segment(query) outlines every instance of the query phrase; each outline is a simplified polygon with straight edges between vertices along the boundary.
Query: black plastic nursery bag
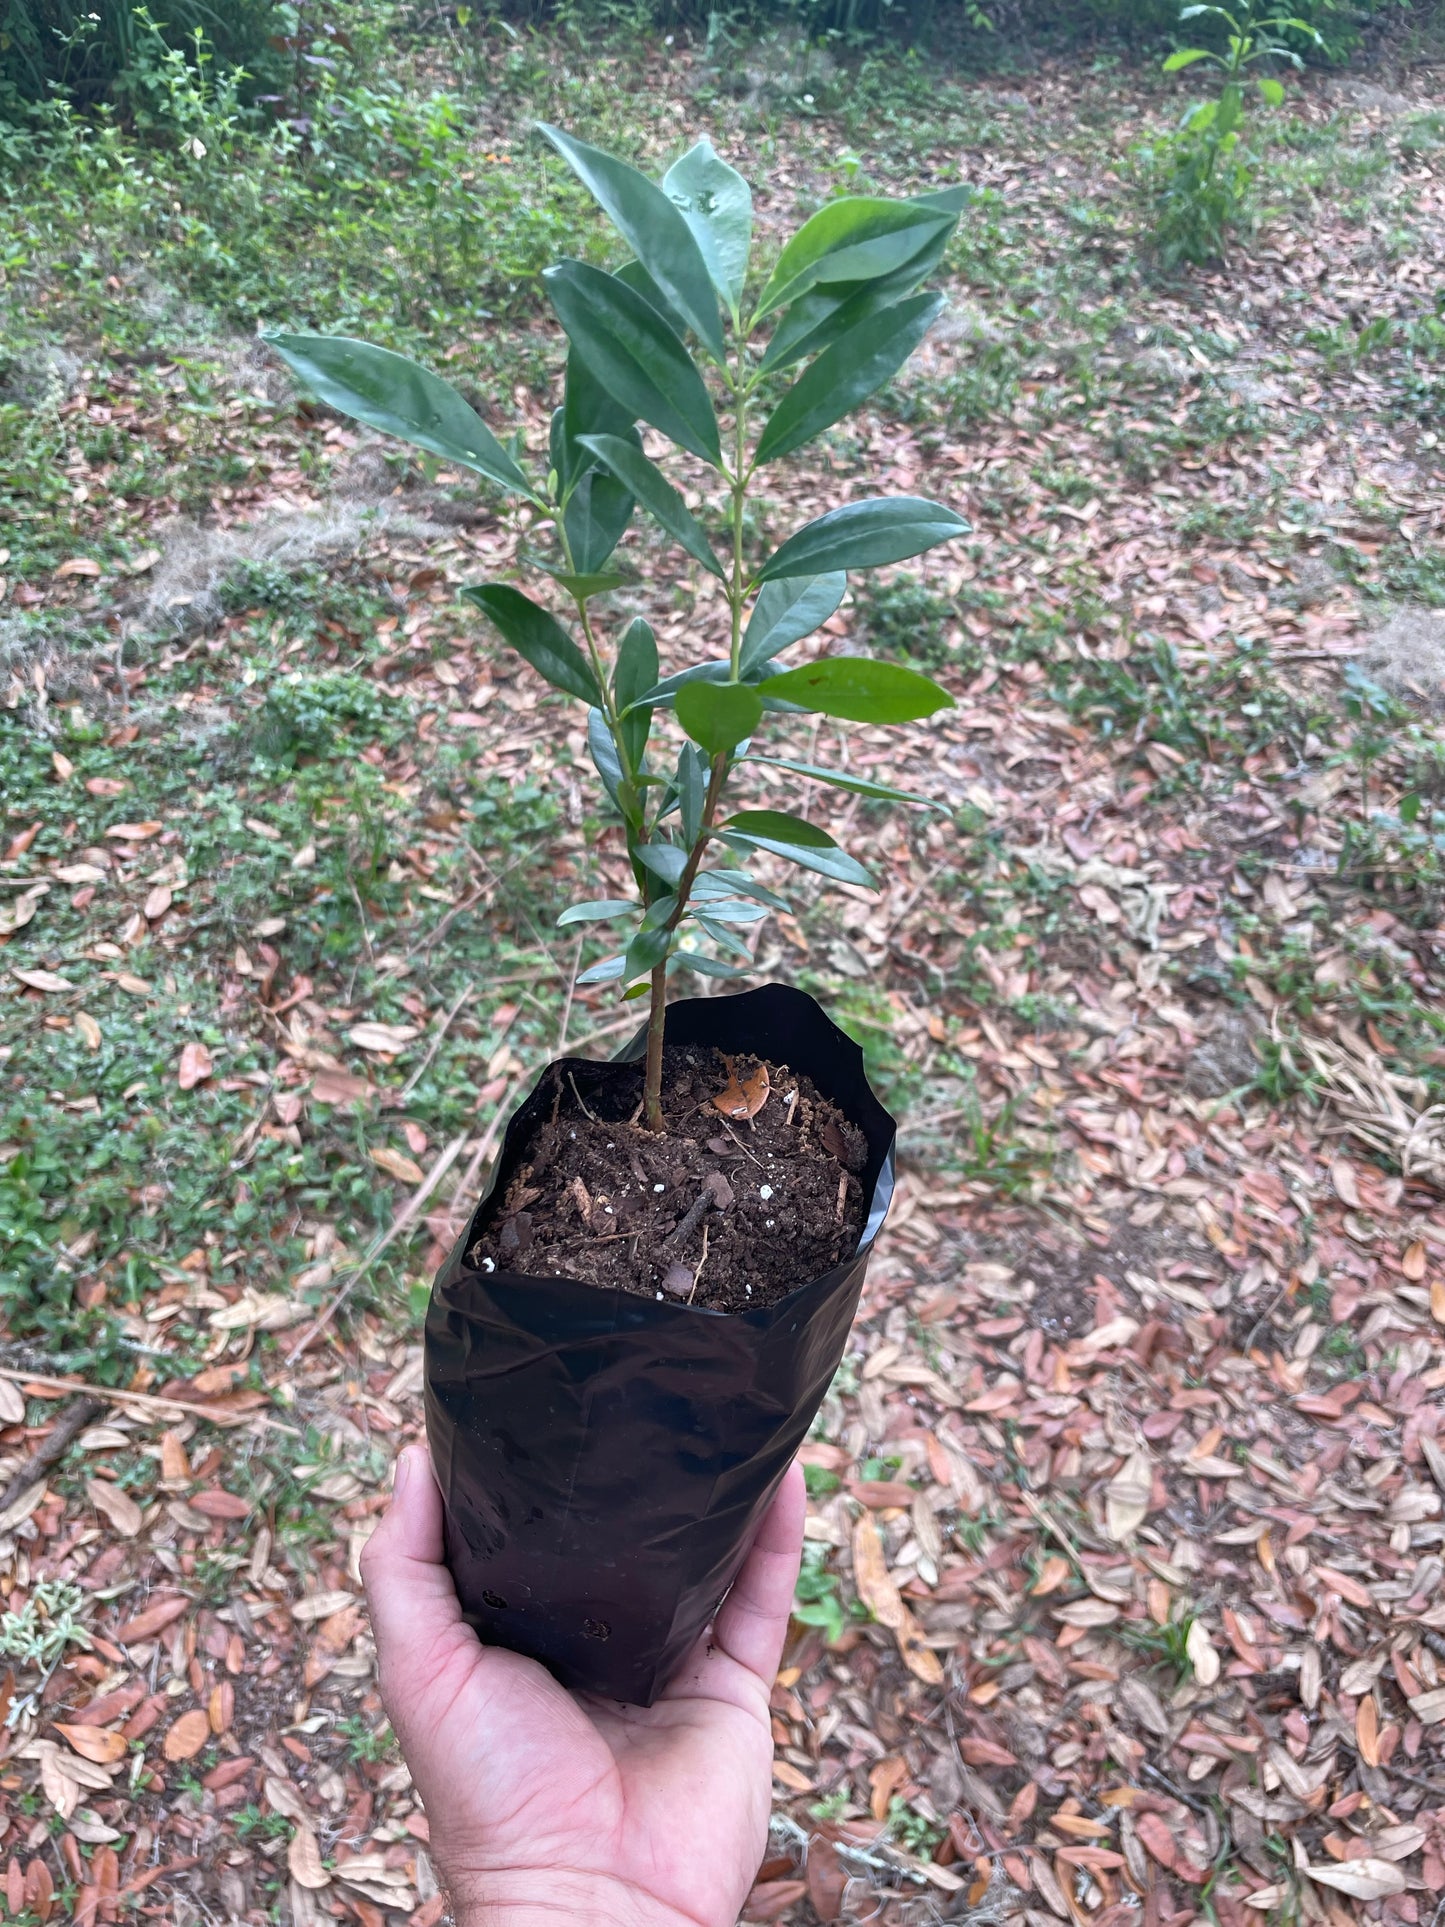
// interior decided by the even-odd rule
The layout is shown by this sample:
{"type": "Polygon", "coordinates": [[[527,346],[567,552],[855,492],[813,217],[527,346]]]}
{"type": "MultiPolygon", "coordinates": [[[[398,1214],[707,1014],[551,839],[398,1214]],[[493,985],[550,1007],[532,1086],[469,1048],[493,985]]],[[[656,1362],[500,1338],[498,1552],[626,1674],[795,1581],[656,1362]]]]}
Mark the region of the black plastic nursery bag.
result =
{"type": "MultiPolygon", "coordinates": [[[[447,1555],[465,1611],[484,1640],[539,1659],[566,1685],[639,1705],[651,1705],[711,1620],[842,1359],[870,1251],[892,1196],[895,1125],[866,1082],[861,1049],[801,990],[771,984],[739,995],[680,1001],[668,1007],[666,1041],[756,1054],[805,1074],[865,1134],[869,1158],[861,1176],[870,1211],[856,1255],[767,1308],[726,1315],[561,1278],[472,1270],[465,1261],[495,1200],[503,1196],[538,1111],[551,1102],[552,1066],[509,1122],[489,1191],[434,1283],[425,1328],[425,1402],[430,1451],[445,1503],[447,1555]]],[[[587,1059],[562,1059],[584,1095],[608,1067],[587,1059]]],[[[642,1057],[646,1035],[638,1033],[618,1061],[642,1057]]]]}

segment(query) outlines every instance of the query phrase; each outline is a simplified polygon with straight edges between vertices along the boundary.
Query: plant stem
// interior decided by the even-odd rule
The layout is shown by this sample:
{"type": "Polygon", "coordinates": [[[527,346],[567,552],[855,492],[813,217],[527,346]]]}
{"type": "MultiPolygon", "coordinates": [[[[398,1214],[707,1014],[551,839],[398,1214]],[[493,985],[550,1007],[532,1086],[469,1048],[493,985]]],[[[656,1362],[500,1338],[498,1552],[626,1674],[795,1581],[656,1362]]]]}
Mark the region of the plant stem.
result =
{"type": "MultiPolygon", "coordinates": [[[[644,1086],[643,1120],[647,1129],[661,1133],[665,1128],[661,1106],[662,1054],[664,1038],[666,993],[666,959],[652,969],[650,984],[650,1006],[644,1086]]],[[[713,758],[699,833],[678,883],[676,901],[665,926],[669,937],[681,921],[724,790],[730,762],[724,753],[713,758]]]]}

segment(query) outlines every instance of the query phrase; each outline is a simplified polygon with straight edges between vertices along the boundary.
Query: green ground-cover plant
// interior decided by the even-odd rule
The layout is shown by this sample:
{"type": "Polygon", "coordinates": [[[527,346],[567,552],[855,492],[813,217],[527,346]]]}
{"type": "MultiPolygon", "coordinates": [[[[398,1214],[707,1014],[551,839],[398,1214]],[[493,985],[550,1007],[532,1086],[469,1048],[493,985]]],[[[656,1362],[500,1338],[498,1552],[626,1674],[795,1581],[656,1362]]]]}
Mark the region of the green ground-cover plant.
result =
{"type": "MultiPolygon", "coordinates": [[[[1223,256],[1229,229],[1243,217],[1255,171],[1254,157],[1242,146],[1247,85],[1252,70],[1277,61],[1301,69],[1304,60],[1293,43],[1297,38],[1322,51],[1325,44],[1319,29],[1308,20],[1270,7],[1261,13],[1251,0],[1240,11],[1213,4],[1188,4],[1181,9],[1179,23],[1206,22],[1223,28],[1223,50],[1194,45],[1176,49],[1162,63],[1165,74],[1201,65],[1222,77],[1217,97],[1191,104],[1174,132],[1140,152],[1156,199],[1154,243],[1165,266],[1200,264],[1223,256]]],[[[1284,87],[1275,74],[1259,71],[1252,74],[1261,99],[1272,108],[1284,103],[1284,87]]]]}
{"type": "Polygon", "coordinates": [[[465,593],[551,686],[588,707],[588,744],[605,792],[622,823],[638,896],[574,903],[560,921],[620,925],[626,946],[583,975],[651,998],[643,1117],[659,1130],[666,982],[683,968],[724,977],[738,968],[687,940],[702,938],[725,953],[751,957],[737,931],[786,904],[742,865],[762,851],[835,882],[869,884],[869,872],[806,817],[782,810],[726,809],[730,778],[750,761],[887,802],[925,804],[926,800],[838,770],[761,754],[755,740],[768,712],[808,712],[880,725],[920,720],[952,700],[919,671],[881,659],[837,655],[783,668],[783,654],[833,616],[847,589],[848,572],[906,560],[968,531],[954,510],[918,497],[868,497],[819,516],[761,558],[747,554],[762,473],[824,432],[894,376],[937,316],[943,297],[917,290],[940,260],[967,196],[959,187],[900,201],[860,195],[829,202],[786,245],[760,291],[749,293],[752,204],[748,183],[703,140],[656,183],[622,161],[550,127],[543,129],[626,239],[635,257],[616,273],[564,259],[543,280],[569,341],[563,404],[553,414],[545,475],[530,467],[519,441],[506,448],[450,384],[398,354],[347,338],[275,333],[266,337],[295,373],[331,406],[480,475],[525,505],[532,537],[548,530],[549,546],[524,553],[572,605],[572,628],[510,583],[485,583],[465,593]],[[638,617],[609,640],[596,605],[624,582],[613,555],[638,505],[716,582],[728,612],[729,654],[662,676],[653,630],[638,617]],[[702,496],[720,500],[721,547],[641,441],[641,423],[705,466],[702,496]],[[681,748],[659,746],[654,725],[668,711],[683,731],[681,748]]]}

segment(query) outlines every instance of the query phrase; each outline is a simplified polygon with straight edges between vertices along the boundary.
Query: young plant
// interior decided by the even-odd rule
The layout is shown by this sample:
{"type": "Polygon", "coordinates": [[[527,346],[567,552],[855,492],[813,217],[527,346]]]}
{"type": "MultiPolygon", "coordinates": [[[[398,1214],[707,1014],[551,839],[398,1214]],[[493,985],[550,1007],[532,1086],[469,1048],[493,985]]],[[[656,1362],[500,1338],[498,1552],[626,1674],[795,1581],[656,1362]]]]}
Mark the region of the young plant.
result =
{"type": "MultiPolygon", "coordinates": [[[[1168,266],[1185,260],[1198,264],[1223,256],[1228,228],[1241,217],[1253,177],[1253,163],[1240,147],[1248,70],[1264,60],[1283,60],[1301,69],[1303,59],[1281,36],[1294,32],[1323,47],[1321,33],[1307,21],[1272,10],[1260,18],[1252,1],[1240,12],[1215,4],[1189,4],[1181,9],[1180,24],[1203,17],[1224,23],[1225,51],[1196,46],[1175,50],[1163,62],[1163,71],[1170,74],[1203,62],[1223,76],[1218,97],[1191,105],[1174,134],[1144,155],[1153,173],[1157,200],[1156,243],[1168,266]]],[[[1283,104],[1284,87],[1274,75],[1258,74],[1254,77],[1261,97],[1271,108],[1283,104]]]]}
{"type": "Polygon", "coordinates": [[[580,979],[651,990],[643,1119],[659,1131],[666,982],[683,968],[719,977],[740,973],[689,938],[750,959],[736,931],[787,905],[744,866],[767,851],[836,883],[871,884],[867,870],[800,813],[726,807],[730,778],[749,761],[896,804],[927,801],[837,770],[762,754],[755,740],[768,713],[805,711],[868,724],[905,724],[952,702],[930,678],[897,663],[841,654],[786,668],[783,655],[834,615],[851,571],[903,561],[968,531],[954,510],[918,497],[866,497],[811,520],[766,554],[749,555],[749,509],[770,466],[813,441],[896,374],[939,313],[942,296],[917,290],[941,259],[969,190],[958,188],[902,200],[850,196],[826,204],[787,243],[760,291],[748,293],[753,201],[747,182],[701,140],[657,183],[605,152],[545,125],[541,130],[590,190],[634,256],[615,273],[565,259],[542,276],[569,343],[562,404],[552,415],[545,474],[528,470],[519,436],[505,448],[451,385],[405,357],[355,340],[285,333],[266,337],[295,373],[332,407],[479,474],[527,506],[531,538],[547,530],[550,546],[524,554],[571,605],[571,627],[511,583],[485,583],[464,593],[550,685],[588,707],[588,745],[605,791],[621,820],[638,899],[575,903],[559,921],[620,925],[623,947],[580,979]],[[638,505],[714,580],[727,611],[728,655],[662,674],[653,629],[637,617],[609,638],[598,606],[626,580],[613,556],[638,505]],[[700,468],[697,513],[642,442],[643,424],[700,468]],[[685,740],[664,748],[655,724],[670,711],[685,740]]]}

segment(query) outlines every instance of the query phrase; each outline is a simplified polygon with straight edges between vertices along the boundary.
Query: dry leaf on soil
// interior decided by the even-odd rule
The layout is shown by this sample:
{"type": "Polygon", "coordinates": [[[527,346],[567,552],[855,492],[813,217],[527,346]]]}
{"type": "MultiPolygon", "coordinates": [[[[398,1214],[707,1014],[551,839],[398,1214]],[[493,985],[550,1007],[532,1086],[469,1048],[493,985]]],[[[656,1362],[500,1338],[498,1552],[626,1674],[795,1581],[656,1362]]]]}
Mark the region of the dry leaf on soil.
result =
{"type": "Polygon", "coordinates": [[[862,1512],[854,1527],[853,1544],[854,1576],[859,1596],[879,1622],[894,1632],[902,1658],[912,1673],[927,1684],[941,1684],[944,1672],[938,1656],[924,1642],[922,1632],[888,1571],[878,1529],[869,1512],[862,1512]]]}
{"type": "Polygon", "coordinates": [[[189,1091],[212,1075],[212,1060],[208,1049],[204,1044],[193,1041],[184,1046],[181,1053],[177,1078],[179,1088],[183,1091],[189,1091]]]}
{"type": "Polygon", "coordinates": [[[292,1878],[302,1887],[312,1891],[323,1889],[331,1884],[331,1875],[322,1864],[317,1840],[309,1827],[297,1827],[288,1846],[287,1861],[292,1878]]]}
{"type": "Polygon", "coordinates": [[[1152,1463],[1147,1452],[1135,1451],[1106,1487],[1105,1525],[1109,1538],[1117,1544],[1128,1538],[1143,1522],[1147,1516],[1152,1487],[1152,1463]]]}
{"type": "Polygon", "coordinates": [[[1220,1675],[1221,1667],[1220,1657],[1212,1642],[1208,1629],[1197,1617],[1191,1624],[1186,1639],[1186,1652],[1199,1683],[1207,1687],[1216,1683],[1220,1675]]]}
{"type": "Polygon", "coordinates": [[[346,1032],[348,1039],[360,1049],[375,1053],[396,1053],[421,1034],[418,1025],[394,1025],[368,1021],[356,1024],[346,1032]]]}
{"type": "Polygon", "coordinates": [[[63,1735],[74,1752],[82,1758],[100,1765],[111,1765],[123,1758],[128,1750],[128,1744],[122,1734],[91,1725],[77,1724],[65,1724],[56,1722],[56,1730],[63,1735]]]}
{"type": "Polygon", "coordinates": [[[141,1508],[131,1496],[118,1486],[99,1479],[93,1479],[87,1483],[87,1496],[98,1511],[102,1513],[118,1533],[127,1538],[134,1537],[140,1530],[143,1516],[141,1508]]]}
{"type": "Polygon", "coordinates": [[[401,1181],[409,1184],[418,1185],[424,1181],[424,1174],[413,1158],[390,1146],[375,1146],[370,1149],[370,1158],[379,1168],[401,1181]]]}
{"type": "Polygon", "coordinates": [[[770,1081],[767,1066],[759,1063],[755,1070],[744,1079],[739,1079],[732,1057],[724,1056],[723,1061],[728,1073],[729,1083],[711,1099],[714,1108],[723,1116],[736,1120],[752,1119],[759,1113],[766,1103],[770,1094],[770,1081]]]}
{"type": "Polygon", "coordinates": [[[200,1709],[191,1709],[178,1718],[167,1734],[163,1746],[164,1757],[169,1761],[176,1762],[191,1759],[211,1737],[210,1724],[206,1712],[200,1709]]]}
{"type": "Polygon", "coordinates": [[[1306,1864],[1303,1870],[1317,1883],[1356,1898],[1370,1900],[1403,1893],[1409,1884],[1406,1874],[1389,1862],[1371,1857],[1333,1865],[1306,1864]]]}

